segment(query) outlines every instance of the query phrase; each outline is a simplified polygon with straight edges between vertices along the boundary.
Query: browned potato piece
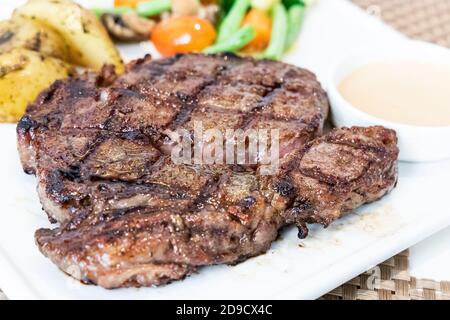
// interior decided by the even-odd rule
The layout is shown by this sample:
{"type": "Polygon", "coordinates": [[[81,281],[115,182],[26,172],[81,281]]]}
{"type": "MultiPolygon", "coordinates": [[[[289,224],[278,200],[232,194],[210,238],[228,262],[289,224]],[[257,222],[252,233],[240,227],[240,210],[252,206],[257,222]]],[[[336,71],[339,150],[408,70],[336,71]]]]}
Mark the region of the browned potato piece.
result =
{"type": "Polygon", "coordinates": [[[46,56],[50,56],[67,61],[69,58],[69,51],[67,46],[59,34],[52,29],[34,20],[19,18],[18,17],[13,19],[4,21],[0,21],[0,54],[10,51],[16,48],[22,48],[39,52],[46,56]]]}
{"type": "Polygon", "coordinates": [[[23,114],[28,104],[33,101],[41,91],[51,85],[55,80],[67,77],[72,72],[72,67],[61,60],[50,57],[46,57],[39,53],[34,51],[23,49],[15,49],[6,53],[0,54],[0,122],[17,122],[23,114]]]}
{"type": "Polygon", "coordinates": [[[59,33],[69,48],[70,57],[69,62],[99,71],[104,64],[114,64],[118,73],[123,72],[123,63],[117,50],[104,27],[98,18],[92,12],[69,0],[29,0],[27,3],[15,10],[13,17],[22,17],[30,19],[34,19],[52,28],[59,33]]]}

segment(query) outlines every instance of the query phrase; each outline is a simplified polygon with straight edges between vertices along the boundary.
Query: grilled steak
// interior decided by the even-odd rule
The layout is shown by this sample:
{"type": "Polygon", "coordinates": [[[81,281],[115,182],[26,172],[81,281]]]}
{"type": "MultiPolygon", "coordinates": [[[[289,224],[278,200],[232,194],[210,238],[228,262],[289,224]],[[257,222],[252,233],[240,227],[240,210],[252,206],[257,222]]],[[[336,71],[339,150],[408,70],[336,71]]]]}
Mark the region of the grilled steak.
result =
{"type": "Polygon", "coordinates": [[[381,127],[338,129],[320,138],[328,110],[326,95],[313,75],[308,71],[278,62],[238,58],[230,54],[209,56],[190,54],[154,61],[147,57],[130,63],[122,76],[116,76],[108,66],[99,74],[89,74],[58,82],[41,94],[29,108],[17,127],[20,154],[24,170],[38,177],[38,190],[43,207],[52,221],[61,223],[58,228],[37,230],[36,239],[39,249],[64,271],[87,283],[94,283],[107,288],[158,285],[182,278],[201,266],[225,263],[232,264],[265,252],[276,238],[280,227],[296,223],[303,238],[307,234],[306,223],[328,224],[346,212],[381,197],[393,188],[397,179],[396,164],[398,154],[395,132],[381,127]],[[261,175],[261,166],[175,164],[170,156],[172,150],[168,132],[182,128],[192,131],[196,121],[201,121],[205,128],[232,129],[280,129],[280,169],[272,176],[261,175]]]}

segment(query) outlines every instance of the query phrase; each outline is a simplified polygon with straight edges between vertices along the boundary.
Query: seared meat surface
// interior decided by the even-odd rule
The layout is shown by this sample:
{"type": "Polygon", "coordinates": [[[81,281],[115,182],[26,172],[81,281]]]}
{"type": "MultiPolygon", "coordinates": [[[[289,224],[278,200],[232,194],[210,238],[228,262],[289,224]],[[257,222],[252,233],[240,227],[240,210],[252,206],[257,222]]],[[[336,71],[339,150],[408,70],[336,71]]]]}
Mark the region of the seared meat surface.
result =
{"type": "Polygon", "coordinates": [[[286,222],[298,225],[300,239],[307,236],[307,223],[319,223],[326,226],[347,212],[379,199],[395,187],[397,180],[397,165],[396,161],[398,154],[396,132],[380,127],[372,127],[366,128],[355,127],[348,129],[336,129],[324,136],[312,141],[299,151],[283,170],[282,178],[275,183],[275,187],[285,192],[281,195],[289,200],[289,207],[282,214],[286,222]]]}
{"type": "MultiPolygon", "coordinates": [[[[86,207],[86,203],[92,203],[92,182],[127,182],[139,185],[154,182],[154,167],[159,165],[161,154],[170,155],[165,132],[181,128],[192,129],[195,121],[201,121],[205,130],[213,127],[223,131],[227,129],[274,128],[280,129],[280,152],[286,154],[321,134],[324,121],[328,113],[328,102],[325,94],[313,74],[305,70],[277,62],[268,61],[260,62],[250,59],[242,59],[231,55],[217,56],[185,55],[172,58],[153,61],[148,57],[134,62],[129,65],[125,74],[117,78],[107,68],[101,75],[89,74],[83,77],[56,82],[51,88],[41,94],[37,101],[28,108],[27,113],[18,124],[19,149],[25,172],[38,174],[40,198],[48,215],[57,222],[66,222],[86,207]]],[[[191,190],[191,181],[184,184],[184,189],[191,190]]],[[[200,192],[200,187],[191,191],[200,192]]],[[[128,184],[125,189],[129,192],[128,184]]]]}
{"type": "Polygon", "coordinates": [[[328,103],[324,92],[311,72],[278,62],[238,58],[232,55],[209,56],[191,54],[153,61],[149,57],[130,63],[124,75],[118,76],[107,66],[100,75],[92,74],[57,82],[47,90],[31,105],[17,127],[19,151],[24,170],[38,177],[38,190],[43,207],[51,220],[61,225],[53,230],[43,229],[37,231],[36,240],[40,250],[64,271],[87,283],[94,283],[106,288],[159,285],[182,278],[201,266],[226,263],[233,264],[267,251],[281,227],[294,223],[299,227],[301,236],[307,236],[306,223],[320,223],[326,226],[344,213],[365,203],[377,200],[393,188],[397,180],[396,162],[398,154],[395,132],[381,127],[338,129],[321,138],[323,125],[328,113],[328,103]],[[167,132],[182,128],[192,131],[195,121],[201,121],[204,128],[233,129],[280,129],[280,168],[274,176],[261,175],[259,166],[174,164],[170,156],[171,144],[167,132]]]}

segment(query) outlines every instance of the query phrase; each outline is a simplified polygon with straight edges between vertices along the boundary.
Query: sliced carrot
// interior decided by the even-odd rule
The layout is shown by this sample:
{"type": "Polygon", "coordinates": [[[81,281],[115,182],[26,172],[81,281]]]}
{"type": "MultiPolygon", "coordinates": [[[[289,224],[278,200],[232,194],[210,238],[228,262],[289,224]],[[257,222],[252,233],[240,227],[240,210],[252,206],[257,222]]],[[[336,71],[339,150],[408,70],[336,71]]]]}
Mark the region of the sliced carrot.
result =
{"type": "Polygon", "coordinates": [[[255,38],[245,47],[243,49],[244,52],[253,53],[261,51],[265,49],[268,45],[271,39],[272,23],[270,16],[265,12],[261,10],[253,8],[247,14],[243,21],[242,25],[250,25],[255,29],[256,33],[255,38]]]}
{"type": "Polygon", "coordinates": [[[143,0],[114,0],[114,7],[126,7],[135,8],[136,6],[139,2],[143,2],[143,0]]]}

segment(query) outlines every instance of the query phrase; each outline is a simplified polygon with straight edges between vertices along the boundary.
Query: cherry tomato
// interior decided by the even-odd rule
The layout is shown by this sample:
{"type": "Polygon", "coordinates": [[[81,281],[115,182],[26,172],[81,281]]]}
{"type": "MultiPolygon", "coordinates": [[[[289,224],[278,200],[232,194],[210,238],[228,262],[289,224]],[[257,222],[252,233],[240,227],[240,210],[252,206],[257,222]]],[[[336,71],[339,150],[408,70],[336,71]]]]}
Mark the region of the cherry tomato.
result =
{"type": "Polygon", "coordinates": [[[248,44],[243,48],[243,51],[252,53],[261,51],[265,49],[268,45],[270,41],[271,37],[272,27],[272,23],[271,19],[268,14],[261,10],[257,9],[251,9],[246,16],[242,24],[245,25],[252,25],[256,32],[256,37],[248,44]]]}
{"type": "Polygon", "coordinates": [[[139,2],[143,2],[143,0],[114,0],[114,7],[126,7],[135,8],[139,2]]]}
{"type": "Polygon", "coordinates": [[[213,26],[208,20],[192,16],[181,16],[179,17],[173,17],[159,23],[152,31],[151,38],[157,50],[165,57],[173,55],[177,53],[198,52],[208,47],[214,43],[216,36],[216,32],[213,26]]]}

